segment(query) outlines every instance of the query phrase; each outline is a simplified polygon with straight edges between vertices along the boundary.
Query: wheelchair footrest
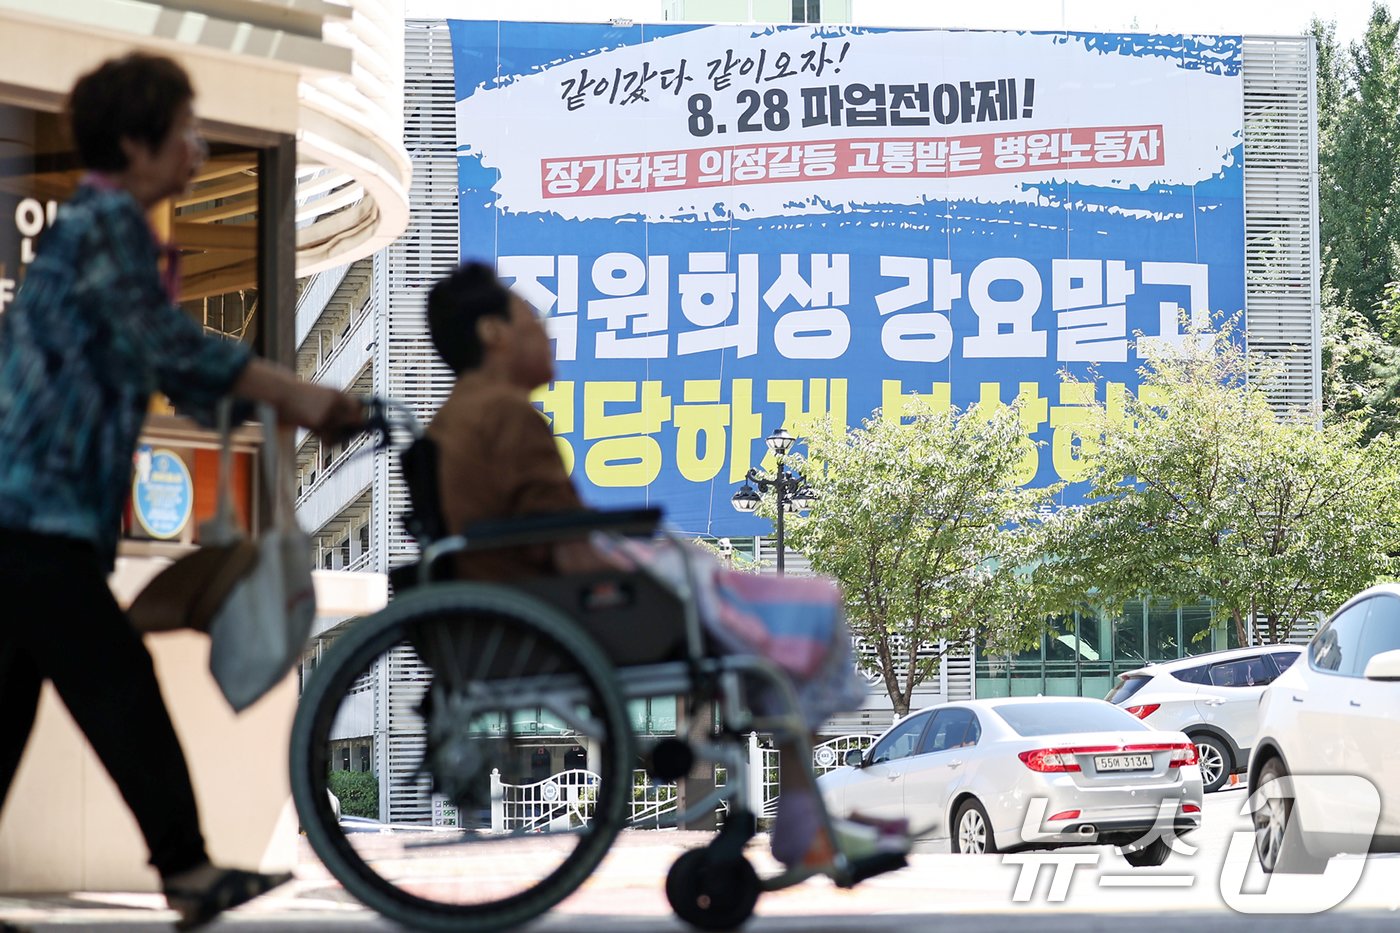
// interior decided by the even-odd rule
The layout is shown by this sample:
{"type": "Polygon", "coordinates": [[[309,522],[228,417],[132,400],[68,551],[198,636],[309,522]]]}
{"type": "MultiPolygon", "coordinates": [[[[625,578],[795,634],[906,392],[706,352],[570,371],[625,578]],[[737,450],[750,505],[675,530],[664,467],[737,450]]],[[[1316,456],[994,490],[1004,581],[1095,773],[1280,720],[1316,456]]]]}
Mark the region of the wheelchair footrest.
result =
{"type": "Polygon", "coordinates": [[[889,852],[887,853],[876,853],[857,859],[851,860],[849,864],[851,886],[874,876],[906,867],[908,863],[905,854],[889,852]]]}

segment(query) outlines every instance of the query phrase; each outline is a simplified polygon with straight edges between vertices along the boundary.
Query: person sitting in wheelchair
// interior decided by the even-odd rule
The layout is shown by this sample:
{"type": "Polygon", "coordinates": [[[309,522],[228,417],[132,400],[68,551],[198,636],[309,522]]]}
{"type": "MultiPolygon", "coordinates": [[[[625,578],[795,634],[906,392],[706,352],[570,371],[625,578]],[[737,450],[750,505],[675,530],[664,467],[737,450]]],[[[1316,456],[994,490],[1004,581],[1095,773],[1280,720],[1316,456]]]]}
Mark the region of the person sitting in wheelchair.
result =
{"type": "MultiPolygon", "coordinates": [[[[434,348],[457,377],[449,396],[426,430],[439,449],[438,483],[442,518],[452,532],[486,520],[583,509],[547,423],[529,399],[532,392],[555,378],[551,341],[535,308],[508,289],[487,264],[468,262],[434,285],[426,302],[429,329],[434,348]]],[[[455,555],[457,578],[511,584],[531,578],[631,568],[639,560],[661,579],[682,579],[688,562],[697,590],[699,615],[711,640],[726,652],[758,652],[792,676],[808,732],[832,714],[857,707],[865,692],[852,660],[851,640],[836,585],[821,578],[761,577],[729,571],[697,548],[676,549],[607,546],[602,540],[576,539],[547,545],[464,552],[455,555]]],[[[841,841],[828,838],[810,765],[810,734],[805,741],[781,744],[781,795],[772,840],[773,853],[783,864],[819,866],[830,861],[841,841]]],[[[869,845],[869,828],[837,825],[837,836],[869,845]]],[[[902,840],[904,827],[879,826],[877,832],[902,840]]]]}

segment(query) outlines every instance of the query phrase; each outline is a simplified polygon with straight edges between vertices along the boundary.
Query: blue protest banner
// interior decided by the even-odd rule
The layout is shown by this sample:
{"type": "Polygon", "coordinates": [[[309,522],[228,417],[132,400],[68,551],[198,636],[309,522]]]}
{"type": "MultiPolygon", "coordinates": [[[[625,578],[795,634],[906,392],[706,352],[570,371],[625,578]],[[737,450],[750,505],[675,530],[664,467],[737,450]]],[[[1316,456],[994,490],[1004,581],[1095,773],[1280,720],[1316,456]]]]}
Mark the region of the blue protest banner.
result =
{"type": "Polygon", "coordinates": [[[1244,286],[1241,41],[1234,37],[888,30],[827,26],[626,26],[498,22],[451,22],[456,83],[462,256],[495,261],[506,279],[544,313],[555,341],[559,380],[538,395],[585,500],[595,505],[657,503],[688,533],[726,535],[767,533],[767,522],[731,510],[729,498],[750,466],[765,460],[765,435],[816,416],[851,425],[915,392],[960,409],[982,401],[1020,402],[1027,437],[1042,443],[1027,460],[1026,482],[1074,481],[1082,471],[1075,428],[1087,399],[1058,375],[1096,369],[1108,391],[1133,391],[1147,344],[1182,341],[1181,317],[1243,316],[1244,286]]]}

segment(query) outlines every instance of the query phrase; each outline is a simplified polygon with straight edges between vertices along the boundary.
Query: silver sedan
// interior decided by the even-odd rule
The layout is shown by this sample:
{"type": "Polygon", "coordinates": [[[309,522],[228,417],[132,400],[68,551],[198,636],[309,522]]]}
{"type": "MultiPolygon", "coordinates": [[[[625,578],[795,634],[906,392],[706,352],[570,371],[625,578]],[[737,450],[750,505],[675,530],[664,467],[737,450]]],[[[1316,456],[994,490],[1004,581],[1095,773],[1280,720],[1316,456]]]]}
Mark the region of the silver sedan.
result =
{"type": "Polygon", "coordinates": [[[1121,709],[1096,698],[1025,697],[951,703],[913,713],[896,723],[863,753],[853,751],[846,766],[823,775],[817,783],[834,815],[907,820],[917,835],[949,835],[954,852],[981,853],[1092,844],[1122,845],[1127,861],[1138,866],[1161,865],[1171,850],[1172,837],[1199,827],[1203,790],[1195,745],[1182,733],[1155,730],[1121,709]]]}

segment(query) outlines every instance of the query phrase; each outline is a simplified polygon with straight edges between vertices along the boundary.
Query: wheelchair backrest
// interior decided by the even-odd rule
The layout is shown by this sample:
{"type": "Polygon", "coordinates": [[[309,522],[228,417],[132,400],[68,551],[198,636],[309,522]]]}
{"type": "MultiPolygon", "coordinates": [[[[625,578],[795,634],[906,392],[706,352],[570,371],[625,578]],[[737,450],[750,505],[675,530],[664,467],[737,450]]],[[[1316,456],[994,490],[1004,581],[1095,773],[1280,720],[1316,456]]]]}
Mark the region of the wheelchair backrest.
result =
{"type": "Polygon", "coordinates": [[[406,528],[420,546],[445,537],[448,533],[443,515],[439,483],[439,450],[435,441],[424,433],[399,454],[400,469],[408,491],[411,509],[402,518],[406,528]]]}
{"type": "MultiPolygon", "coordinates": [[[[685,658],[684,611],[675,594],[643,574],[619,571],[589,574],[535,577],[515,582],[514,586],[574,619],[595,638],[611,661],[619,667],[685,658]]],[[[443,516],[439,478],[439,448],[433,439],[423,434],[399,455],[400,469],[409,493],[411,510],[402,517],[406,528],[422,547],[451,534],[443,516]]],[[[390,569],[389,577],[396,594],[418,585],[418,564],[414,563],[390,569]]],[[[434,568],[433,580],[451,580],[452,568],[449,561],[434,568]]]]}

